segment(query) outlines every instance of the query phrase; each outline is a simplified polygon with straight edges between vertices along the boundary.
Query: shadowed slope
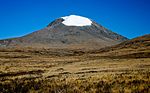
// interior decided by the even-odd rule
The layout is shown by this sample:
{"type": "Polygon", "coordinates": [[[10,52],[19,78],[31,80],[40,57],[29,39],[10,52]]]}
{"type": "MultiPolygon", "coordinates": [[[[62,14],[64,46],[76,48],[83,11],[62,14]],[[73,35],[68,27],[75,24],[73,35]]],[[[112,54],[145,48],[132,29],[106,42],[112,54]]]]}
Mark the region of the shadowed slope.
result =
{"type": "Polygon", "coordinates": [[[106,55],[113,58],[150,58],[150,34],[142,36],[126,41],[114,46],[103,48],[97,51],[93,51],[93,53],[104,53],[106,58],[106,55]]]}

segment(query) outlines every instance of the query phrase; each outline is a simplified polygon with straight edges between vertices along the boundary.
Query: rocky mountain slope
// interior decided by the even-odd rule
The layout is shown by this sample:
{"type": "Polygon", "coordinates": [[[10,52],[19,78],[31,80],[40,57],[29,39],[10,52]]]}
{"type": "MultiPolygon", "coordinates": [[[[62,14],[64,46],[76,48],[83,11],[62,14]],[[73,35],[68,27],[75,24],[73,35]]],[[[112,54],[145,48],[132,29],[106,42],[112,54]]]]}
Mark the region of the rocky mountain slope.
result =
{"type": "Polygon", "coordinates": [[[57,19],[52,22],[46,27],[40,30],[34,32],[30,34],[26,35],[22,37],[10,39],[0,40],[0,46],[5,46],[9,47],[13,46],[34,47],[38,47],[63,48],[100,48],[117,44],[122,42],[128,40],[127,38],[120,35],[111,31],[100,25],[90,19],[83,17],[75,15],[69,15],[71,16],[62,17],[57,19]]]}

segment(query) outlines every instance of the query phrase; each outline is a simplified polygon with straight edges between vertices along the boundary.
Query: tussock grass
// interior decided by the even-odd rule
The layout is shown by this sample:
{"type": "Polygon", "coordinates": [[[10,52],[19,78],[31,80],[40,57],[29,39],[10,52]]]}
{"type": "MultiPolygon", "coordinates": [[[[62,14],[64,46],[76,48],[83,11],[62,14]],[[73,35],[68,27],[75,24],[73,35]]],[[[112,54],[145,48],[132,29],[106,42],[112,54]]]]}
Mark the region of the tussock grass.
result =
{"type": "Polygon", "coordinates": [[[53,49],[55,50],[49,49],[34,49],[30,48],[26,49],[15,49],[8,48],[10,49],[0,49],[0,93],[150,93],[150,65],[149,50],[142,50],[134,52],[132,50],[126,49],[126,50],[114,51],[107,53],[103,52],[103,53],[80,50],[61,50],[53,49]],[[147,56],[142,58],[142,55],[147,56]],[[124,55],[124,58],[120,57],[124,55]],[[113,56],[117,56],[114,59],[113,56]],[[123,52],[127,51],[129,52],[123,52]]]}
{"type": "Polygon", "coordinates": [[[54,78],[54,77],[42,79],[26,78],[12,80],[8,82],[4,81],[6,82],[0,83],[0,91],[2,92],[6,92],[10,93],[13,92],[18,93],[35,92],[54,93],[94,93],[125,93],[129,92],[132,93],[149,93],[150,91],[150,73],[148,72],[129,73],[127,72],[128,73],[115,74],[111,74],[100,78],[96,76],[94,76],[82,79],[79,78],[77,79],[63,78],[63,77],[59,79],[54,78]]]}

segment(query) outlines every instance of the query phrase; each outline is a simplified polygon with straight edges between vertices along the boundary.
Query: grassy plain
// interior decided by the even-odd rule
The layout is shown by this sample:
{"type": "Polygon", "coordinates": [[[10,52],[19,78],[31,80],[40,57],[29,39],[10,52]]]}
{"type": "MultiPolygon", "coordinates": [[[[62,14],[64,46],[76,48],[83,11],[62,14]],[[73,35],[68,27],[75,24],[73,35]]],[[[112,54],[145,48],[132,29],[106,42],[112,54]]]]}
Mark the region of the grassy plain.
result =
{"type": "Polygon", "coordinates": [[[149,49],[129,49],[131,48],[104,52],[99,50],[94,50],[88,51],[79,49],[75,50],[61,49],[43,49],[21,48],[0,48],[0,93],[150,93],[150,56],[149,58],[150,53],[149,49]]]}

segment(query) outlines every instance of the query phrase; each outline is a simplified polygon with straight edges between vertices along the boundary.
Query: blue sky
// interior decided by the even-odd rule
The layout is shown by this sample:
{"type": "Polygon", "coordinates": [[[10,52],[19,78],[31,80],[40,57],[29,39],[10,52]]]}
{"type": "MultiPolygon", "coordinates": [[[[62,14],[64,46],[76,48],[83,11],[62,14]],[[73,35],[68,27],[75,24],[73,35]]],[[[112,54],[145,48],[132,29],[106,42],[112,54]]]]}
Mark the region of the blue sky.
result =
{"type": "Polygon", "coordinates": [[[35,31],[43,28],[49,24],[52,21],[57,18],[64,16],[73,14],[87,17],[92,19],[98,23],[113,31],[129,38],[132,38],[146,34],[150,34],[150,0],[0,0],[0,39],[10,38],[15,37],[23,36],[24,35],[35,31]]]}

